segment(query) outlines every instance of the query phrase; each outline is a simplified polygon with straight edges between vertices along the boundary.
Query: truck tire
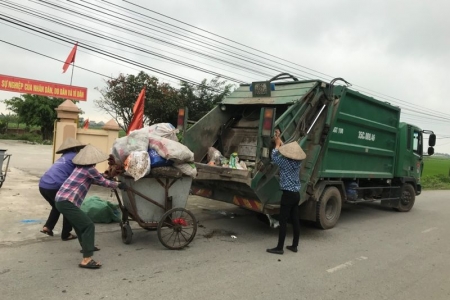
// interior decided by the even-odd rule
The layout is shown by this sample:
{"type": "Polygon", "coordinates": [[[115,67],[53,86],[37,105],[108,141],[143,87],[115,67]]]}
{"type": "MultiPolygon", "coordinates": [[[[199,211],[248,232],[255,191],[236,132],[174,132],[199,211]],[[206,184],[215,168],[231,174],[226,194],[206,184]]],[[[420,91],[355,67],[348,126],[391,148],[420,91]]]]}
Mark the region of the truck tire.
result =
{"type": "Polygon", "coordinates": [[[398,207],[394,209],[400,212],[407,212],[411,210],[414,205],[415,201],[415,191],[414,187],[410,184],[407,183],[403,185],[402,189],[401,196],[398,207]]]}
{"type": "Polygon", "coordinates": [[[330,229],[334,227],[337,223],[339,219],[341,211],[342,205],[342,200],[340,191],[335,186],[330,186],[325,189],[316,205],[316,226],[322,229],[330,229]]]}

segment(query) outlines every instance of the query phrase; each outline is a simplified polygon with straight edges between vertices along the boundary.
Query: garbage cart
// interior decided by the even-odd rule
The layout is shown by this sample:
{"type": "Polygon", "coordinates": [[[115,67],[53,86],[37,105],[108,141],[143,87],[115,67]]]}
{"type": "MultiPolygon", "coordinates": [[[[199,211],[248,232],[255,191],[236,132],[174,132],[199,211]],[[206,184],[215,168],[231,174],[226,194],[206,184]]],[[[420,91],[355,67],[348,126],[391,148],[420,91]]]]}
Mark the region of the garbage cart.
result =
{"type": "Polygon", "coordinates": [[[121,228],[122,240],[125,244],[131,243],[133,233],[128,221],[134,221],[138,223],[140,227],[149,230],[157,230],[158,238],[161,243],[167,248],[172,250],[181,249],[188,245],[195,237],[197,230],[197,222],[195,217],[190,211],[185,208],[192,181],[191,177],[183,175],[180,171],[175,168],[169,167],[153,168],[150,174],[136,181],[131,177],[122,174],[119,177],[120,181],[126,183],[128,187],[127,191],[122,191],[122,200],[117,190],[115,192],[122,214],[121,228]]]}

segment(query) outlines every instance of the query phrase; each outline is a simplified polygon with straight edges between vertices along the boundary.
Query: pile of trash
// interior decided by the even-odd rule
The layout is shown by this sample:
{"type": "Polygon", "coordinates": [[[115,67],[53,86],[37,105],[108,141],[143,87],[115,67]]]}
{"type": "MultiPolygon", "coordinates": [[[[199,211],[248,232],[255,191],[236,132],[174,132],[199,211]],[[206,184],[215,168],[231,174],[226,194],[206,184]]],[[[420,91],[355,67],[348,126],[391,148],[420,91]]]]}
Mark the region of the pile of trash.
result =
{"type": "Polygon", "coordinates": [[[159,123],[148,127],[133,131],[127,136],[118,139],[114,142],[108,164],[119,170],[123,170],[125,174],[130,176],[137,180],[149,174],[153,168],[167,167],[179,169],[183,174],[196,178],[197,172],[194,162],[194,154],[184,145],[179,142],[177,136],[178,131],[171,123],[159,123]]]}
{"type": "Polygon", "coordinates": [[[245,162],[239,160],[238,153],[235,152],[231,154],[229,159],[223,156],[221,152],[215,148],[211,146],[208,150],[207,158],[208,162],[208,165],[214,166],[218,166],[226,168],[238,169],[243,170],[248,170],[247,166],[245,162]]]}

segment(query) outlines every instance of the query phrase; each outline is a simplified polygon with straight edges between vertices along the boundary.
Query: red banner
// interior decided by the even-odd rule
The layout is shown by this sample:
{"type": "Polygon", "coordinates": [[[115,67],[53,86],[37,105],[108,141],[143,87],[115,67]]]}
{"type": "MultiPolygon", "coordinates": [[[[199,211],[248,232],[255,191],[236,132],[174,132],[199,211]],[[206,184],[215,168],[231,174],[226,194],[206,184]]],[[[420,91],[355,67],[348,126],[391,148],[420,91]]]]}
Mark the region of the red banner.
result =
{"type": "Polygon", "coordinates": [[[0,90],[22,93],[34,94],[39,95],[60,98],[82,101],[87,101],[87,88],[40,81],[29,79],[10,76],[0,74],[0,90]]]}

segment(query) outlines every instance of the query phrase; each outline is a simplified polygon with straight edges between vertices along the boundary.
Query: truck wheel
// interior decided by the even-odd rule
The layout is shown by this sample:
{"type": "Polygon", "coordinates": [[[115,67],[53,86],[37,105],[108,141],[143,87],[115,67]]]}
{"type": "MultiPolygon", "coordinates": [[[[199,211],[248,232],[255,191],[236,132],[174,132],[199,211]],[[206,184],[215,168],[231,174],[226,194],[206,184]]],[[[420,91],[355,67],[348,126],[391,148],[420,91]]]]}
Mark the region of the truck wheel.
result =
{"type": "Polygon", "coordinates": [[[414,187],[410,184],[404,184],[402,188],[401,199],[400,197],[399,205],[394,209],[400,212],[407,212],[411,210],[415,202],[415,191],[414,187]]]}
{"type": "Polygon", "coordinates": [[[338,221],[341,213],[342,201],[340,192],[337,187],[332,186],[326,188],[322,194],[316,206],[316,226],[322,229],[329,229],[334,227],[338,221]]]}

